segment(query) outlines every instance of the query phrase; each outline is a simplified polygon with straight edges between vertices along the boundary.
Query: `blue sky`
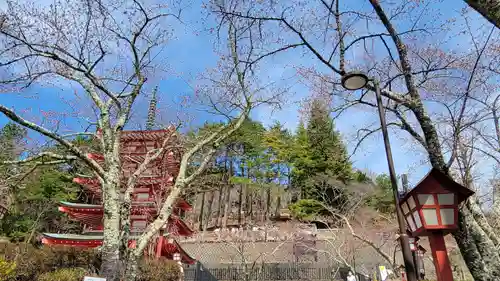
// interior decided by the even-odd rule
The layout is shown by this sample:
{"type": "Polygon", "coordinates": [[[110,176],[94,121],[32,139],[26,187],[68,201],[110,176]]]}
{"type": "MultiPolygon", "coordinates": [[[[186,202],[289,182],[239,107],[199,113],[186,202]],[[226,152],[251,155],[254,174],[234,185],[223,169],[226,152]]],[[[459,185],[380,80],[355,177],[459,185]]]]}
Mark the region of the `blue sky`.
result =
{"type": "MultiPolygon", "coordinates": [[[[170,41],[162,56],[171,72],[160,79],[148,81],[149,89],[159,84],[160,120],[165,123],[176,118],[182,110],[181,117],[193,120],[191,127],[219,118],[188,105],[181,108],[179,104],[182,97],[192,96],[197,76],[208,68],[215,68],[218,58],[213,46],[217,44],[213,35],[205,31],[208,26],[215,26],[215,20],[203,17],[202,2],[194,2],[183,10],[183,24],[177,23],[172,27],[175,31],[175,38],[170,41]]],[[[76,91],[70,86],[45,86],[37,85],[21,93],[8,93],[0,94],[0,104],[11,106],[19,111],[29,109],[23,115],[42,123],[40,112],[75,112],[66,116],[61,130],[78,130],[87,126],[83,116],[92,116],[92,112],[87,104],[70,93],[76,91]]],[[[253,112],[253,118],[269,125],[278,120],[292,131],[298,124],[300,117],[299,111],[300,102],[310,94],[308,87],[291,78],[287,82],[292,84],[293,88],[281,110],[272,112],[267,108],[259,108],[253,112]]],[[[408,173],[411,183],[415,183],[428,171],[428,165],[420,163],[426,158],[416,149],[412,149],[412,145],[396,131],[391,131],[391,141],[397,174],[408,173]]],[[[387,165],[381,137],[379,134],[367,140],[357,154],[352,157],[355,167],[377,173],[386,173],[387,165]]],[[[319,66],[318,62],[310,57],[290,52],[266,61],[263,67],[271,78],[292,77],[296,74],[291,65],[319,66]]],[[[348,148],[352,151],[355,143],[352,136],[359,128],[378,121],[377,114],[356,109],[343,115],[336,122],[337,129],[344,135],[348,148]]],[[[433,2],[437,9],[441,10],[441,18],[436,19],[436,15],[424,16],[424,20],[441,20],[455,17],[465,5],[463,1],[444,0],[433,2]]],[[[137,120],[144,120],[147,107],[147,99],[141,99],[136,105],[134,112],[137,120]]],[[[360,4],[360,9],[369,9],[368,3],[360,4]]],[[[0,126],[7,121],[5,117],[0,116],[0,126]]],[[[480,25],[484,21],[479,15],[477,20],[480,25]]],[[[450,49],[457,42],[450,42],[450,49]]],[[[357,59],[354,52],[352,58],[357,59]]],[[[404,23],[400,28],[405,28],[404,23]]]]}

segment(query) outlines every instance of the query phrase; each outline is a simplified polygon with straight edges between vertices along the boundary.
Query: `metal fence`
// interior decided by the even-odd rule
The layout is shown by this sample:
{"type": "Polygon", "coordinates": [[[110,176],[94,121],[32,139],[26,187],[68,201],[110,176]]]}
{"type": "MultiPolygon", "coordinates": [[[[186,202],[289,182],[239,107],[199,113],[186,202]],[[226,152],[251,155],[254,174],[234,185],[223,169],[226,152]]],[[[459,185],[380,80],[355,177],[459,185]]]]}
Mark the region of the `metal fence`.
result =
{"type": "MultiPolygon", "coordinates": [[[[214,267],[207,268],[200,264],[195,267],[185,269],[185,280],[188,281],[273,281],[281,280],[286,281],[321,281],[346,280],[349,268],[320,267],[297,265],[290,264],[290,265],[279,264],[275,265],[271,264],[267,264],[255,266],[249,265],[246,269],[240,266],[214,267]]],[[[362,275],[358,275],[358,281],[367,281],[370,279],[362,275]]]]}

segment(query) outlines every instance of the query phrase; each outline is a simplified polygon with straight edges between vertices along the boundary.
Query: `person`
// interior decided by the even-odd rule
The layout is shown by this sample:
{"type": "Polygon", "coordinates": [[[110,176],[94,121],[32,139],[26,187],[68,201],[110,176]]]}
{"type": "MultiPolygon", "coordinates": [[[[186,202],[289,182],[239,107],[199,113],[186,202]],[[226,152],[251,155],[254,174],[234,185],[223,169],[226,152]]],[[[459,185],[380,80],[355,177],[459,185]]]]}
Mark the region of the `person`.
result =
{"type": "Polygon", "coordinates": [[[354,275],[351,271],[349,271],[347,276],[347,280],[345,281],[356,281],[356,279],[354,275]]]}

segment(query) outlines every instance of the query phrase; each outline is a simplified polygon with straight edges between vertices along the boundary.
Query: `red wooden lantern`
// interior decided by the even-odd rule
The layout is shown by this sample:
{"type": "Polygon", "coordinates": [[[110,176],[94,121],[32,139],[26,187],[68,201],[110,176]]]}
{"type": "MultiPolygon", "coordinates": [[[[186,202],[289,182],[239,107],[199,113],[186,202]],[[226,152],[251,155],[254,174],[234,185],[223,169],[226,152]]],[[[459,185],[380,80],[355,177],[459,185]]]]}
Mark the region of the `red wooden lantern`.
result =
{"type": "Polygon", "coordinates": [[[439,231],[446,234],[458,228],[458,208],[459,204],[475,193],[473,191],[457,183],[437,169],[432,169],[419,183],[400,200],[400,206],[406,219],[408,226],[412,236],[428,236],[435,231],[439,231]]]}
{"type": "Polygon", "coordinates": [[[455,182],[449,177],[436,169],[432,169],[417,185],[400,200],[400,206],[407,222],[411,236],[429,236],[429,240],[433,256],[438,281],[453,281],[453,277],[444,239],[444,236],[458,228],[458,208],[459,204],[475,193],[473,191],[455,182]]]}

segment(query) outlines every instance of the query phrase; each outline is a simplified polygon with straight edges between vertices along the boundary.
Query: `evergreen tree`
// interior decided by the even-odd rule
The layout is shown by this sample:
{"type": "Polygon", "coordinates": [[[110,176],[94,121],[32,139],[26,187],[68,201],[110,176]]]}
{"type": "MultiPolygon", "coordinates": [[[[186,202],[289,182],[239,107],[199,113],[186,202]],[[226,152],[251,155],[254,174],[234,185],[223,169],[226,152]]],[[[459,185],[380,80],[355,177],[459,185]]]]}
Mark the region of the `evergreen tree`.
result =
{"type": "MultiPolygon", "coordinates": [[[[33,239],[38,232],[57,232],[72,228],[78,228],[80,224],[69,223],[65,215],[57,210],[57,202],[63,200],[75,200],[79,193],[80,187],[73,183],[71,172],[83,172],[79,167],[71,165],[49,166],[38,165],[35,169],[30,166],[22,166],[0,165],[0,174],[1,198],[8,207],[9,211],[0,222],[0,235],[5,236],[15,241],[26,241],[33,242],[33,239]]],[[[0,144],[3,148],[0,154],[0,161],[11,160],[16,160],[20,158],[24,149],[23,139],[27,136],[27,130],[15,124],[9,123],[0,130],[0,144]]],[[[71,142],[81,147],[86,144],[90,144],[90,140],[78,136],[71,142]]],[[[45,149],[45,151],[57,152],[63,148],[57,145],[45,149]]]]}
{"type": "Polygon", "coordinates": [[[392,214],[395,212],[394,207],[394,200],[392,186],[390,176],[386,174],[379,174],[375,179],[376,189],[371,197],[367,200],[367,204],[377,210],[384,213],[392,214]]]}
{"type": "Polygon", "coordinates": [[[301,189],[301,198],[315,198],[318,191],[314,182],[314,178],[320,175],[324,178],[326,176],[346,183],[353,178],[352,166],[349,161],[346,148],[342,142],[340,134],[335,131],[333,121],[329,115],[329,111],[326,104],[319,100],[314,100],[311,105],[307,127],[306,129],[303,123],[299,124],[295,137],[295,142],[292,155],[293,169],[293,175],[292,180],[293,186],[301,189]]]}
{"type": "Polygon", "coordinates": [[[308,138],[307,131],[303,122],[300,122],[297,128],[293,141],[291,156],[291,162],[293,163],[292,174],[292,187],[295,189],[300,189],[301,197],[306,197],[305,183],[309,175],[309,168],[313,165],[312,161],[312,157],[310,149],[310,144],[308,138]]]}
{"type": "Polygon", "coordinates": [[[14,123],[8,122],[0,131],[0,144],[2,148],[0,151],[0,160],[13,160],[18,157],[23,148],[22,141],[27,135],[27,130],[23,127],[14,123]]]}
{"type": "Polygon", "coordinates": [[[340,134],[334,128],[333,121],[329,115],[329,111],[326,104],[322,101],[318,100],[314,100],[311,107],[307,129],[307,133],[312,164],[308,171],[314,174],[322,173],[331,175],[345,183],[352,179],[352,167],[349,161],[347,151],[345,146],[342,142],[340,134]]]}
{"type": "Polygon", "coordinates": [[[283,128],[283,125],[277,122],[271,126],[265,133],[262,141],[266,148],[266,154],[268,155],[270,167],[269,168],[273,174],[275,178],[281,182],[284,180],[289,180],[290,173],[291,167],[291,162],[293,141],[292,136],[289,131],[283,128]]]}

